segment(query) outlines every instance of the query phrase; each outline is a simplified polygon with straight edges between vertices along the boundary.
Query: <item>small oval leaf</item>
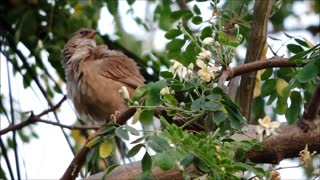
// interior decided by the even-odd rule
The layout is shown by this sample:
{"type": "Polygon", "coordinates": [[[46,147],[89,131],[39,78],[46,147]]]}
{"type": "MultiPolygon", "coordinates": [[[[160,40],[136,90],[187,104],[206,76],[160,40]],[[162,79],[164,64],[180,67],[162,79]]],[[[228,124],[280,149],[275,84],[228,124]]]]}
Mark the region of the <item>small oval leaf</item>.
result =
{"type": "Polygon", "coordinates": [[[101,144],[99,150],[99,155],[101,158],[105,158],[109,156],[112,152],[113,148],[113,145],[111,141],[107,140],[101,144]]]}
{"type": "Polygon", "coordinates": [[[120,138],[125,140],[129,140],[129,138],[128,131],[123,129],[121,128],[123,127],[120,127],[115,130],[115,134],[120,138]]]}

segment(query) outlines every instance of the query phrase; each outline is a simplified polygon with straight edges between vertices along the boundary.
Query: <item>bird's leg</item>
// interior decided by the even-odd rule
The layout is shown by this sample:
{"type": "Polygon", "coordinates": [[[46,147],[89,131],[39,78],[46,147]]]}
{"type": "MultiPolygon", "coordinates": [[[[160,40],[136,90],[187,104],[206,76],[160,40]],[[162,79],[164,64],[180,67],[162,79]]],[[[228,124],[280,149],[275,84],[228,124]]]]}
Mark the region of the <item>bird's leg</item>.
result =
{"type": "Polygon", "coordinates": [[[111,115],[111,120],[115,122],[116,123],[118,116],[119,118],[120,112],[121,111],[116,111],[112,114],[111,115]]]}

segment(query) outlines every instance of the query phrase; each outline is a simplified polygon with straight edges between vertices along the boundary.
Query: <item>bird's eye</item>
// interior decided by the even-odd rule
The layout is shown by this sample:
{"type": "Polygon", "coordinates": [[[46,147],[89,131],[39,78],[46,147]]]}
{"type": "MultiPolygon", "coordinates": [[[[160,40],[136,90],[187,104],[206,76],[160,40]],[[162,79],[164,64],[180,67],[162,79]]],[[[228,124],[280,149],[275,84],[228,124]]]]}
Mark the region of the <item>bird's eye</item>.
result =
{"type": "Polygon", "coordinates": [[[88,33],[85,31],[80,31],[80,35],[86,35],[88,33]]]}

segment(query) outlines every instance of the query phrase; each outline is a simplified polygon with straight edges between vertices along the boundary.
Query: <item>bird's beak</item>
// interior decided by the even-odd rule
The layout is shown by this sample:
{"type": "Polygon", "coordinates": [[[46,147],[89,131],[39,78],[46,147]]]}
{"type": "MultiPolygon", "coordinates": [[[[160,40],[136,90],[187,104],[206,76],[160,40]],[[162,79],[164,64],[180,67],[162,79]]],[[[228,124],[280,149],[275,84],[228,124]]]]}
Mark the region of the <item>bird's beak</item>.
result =
{"type": "Polygon", "coordinates": [[[93,31],[89,33],[88,36],[89,38],[94,39],[95,39],[95,37],[97,33],[97,31],[93,31]]]}

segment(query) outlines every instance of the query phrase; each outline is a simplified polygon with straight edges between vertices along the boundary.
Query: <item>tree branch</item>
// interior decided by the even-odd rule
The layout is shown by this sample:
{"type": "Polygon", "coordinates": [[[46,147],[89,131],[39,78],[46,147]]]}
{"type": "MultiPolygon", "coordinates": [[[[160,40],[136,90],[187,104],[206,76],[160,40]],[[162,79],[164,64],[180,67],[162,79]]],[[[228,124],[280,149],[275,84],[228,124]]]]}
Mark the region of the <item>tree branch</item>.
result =
{"type": "Polygon", "coordinates": [[[303,64],[299,64],[292,62],[288,61],[288,58],[287,58],[275,56],[266,60],[258,60],[254,62],[239,65],[226,71],[228,72],[227,80],[229,80],[237,76],[256,71],[268,68],[277,67],[301,67],[305,65],[303,64]]]}
{"type": "Polygon", "coordinates": [[[66,96],[64,96],[56,105],[46,110],[37,115],[34,115],[32,112],[28,119],[17,124],[9,125],[7,128],[0,130],[0,135],[6,134],[7,133],[11,131],[15,131],[29,125],[33,123],[40,122],[53,125],[72,130],[79,129],[79,130],[98,129],[98,127],[94,126],[90,127],[86,126],[80,126],[70,125],[72,126],[62,124],[55,122],[50,121],[42,119],[40,117],[51,112],[53,112],[60,107],[62,103],[66,100],[66,96]]]}
{"type": "Polygon", "coordinates": [[[298,121],[297,124],[304,132],[307,132],[312,129],[317,128],[319,127],[313,125],[316,120],[320,121],[320,117],[319,117],[318,113],[320,106],[320,82],[318,82],[318,84],[313,94],[307,107],[306,107],[302,116],[298,121]]]}
{"type": "MultiPolygon", "coordinates": [[[[268,18],[272,4],[272,0],[256,0],[255,3],[253,18],[250,35],[249,35],[247,52],[246,53],[246,58],[245,63],[253,62],[261,58],[262,52],[266,43],[267,35],[267,26],[268,18]]],[[[255,84],[256,72],[248,74],[243,74],[240,85],[240,105],[242,114],[250,121],[251,103],[252,105],[253,92],[255,84]]]]}

